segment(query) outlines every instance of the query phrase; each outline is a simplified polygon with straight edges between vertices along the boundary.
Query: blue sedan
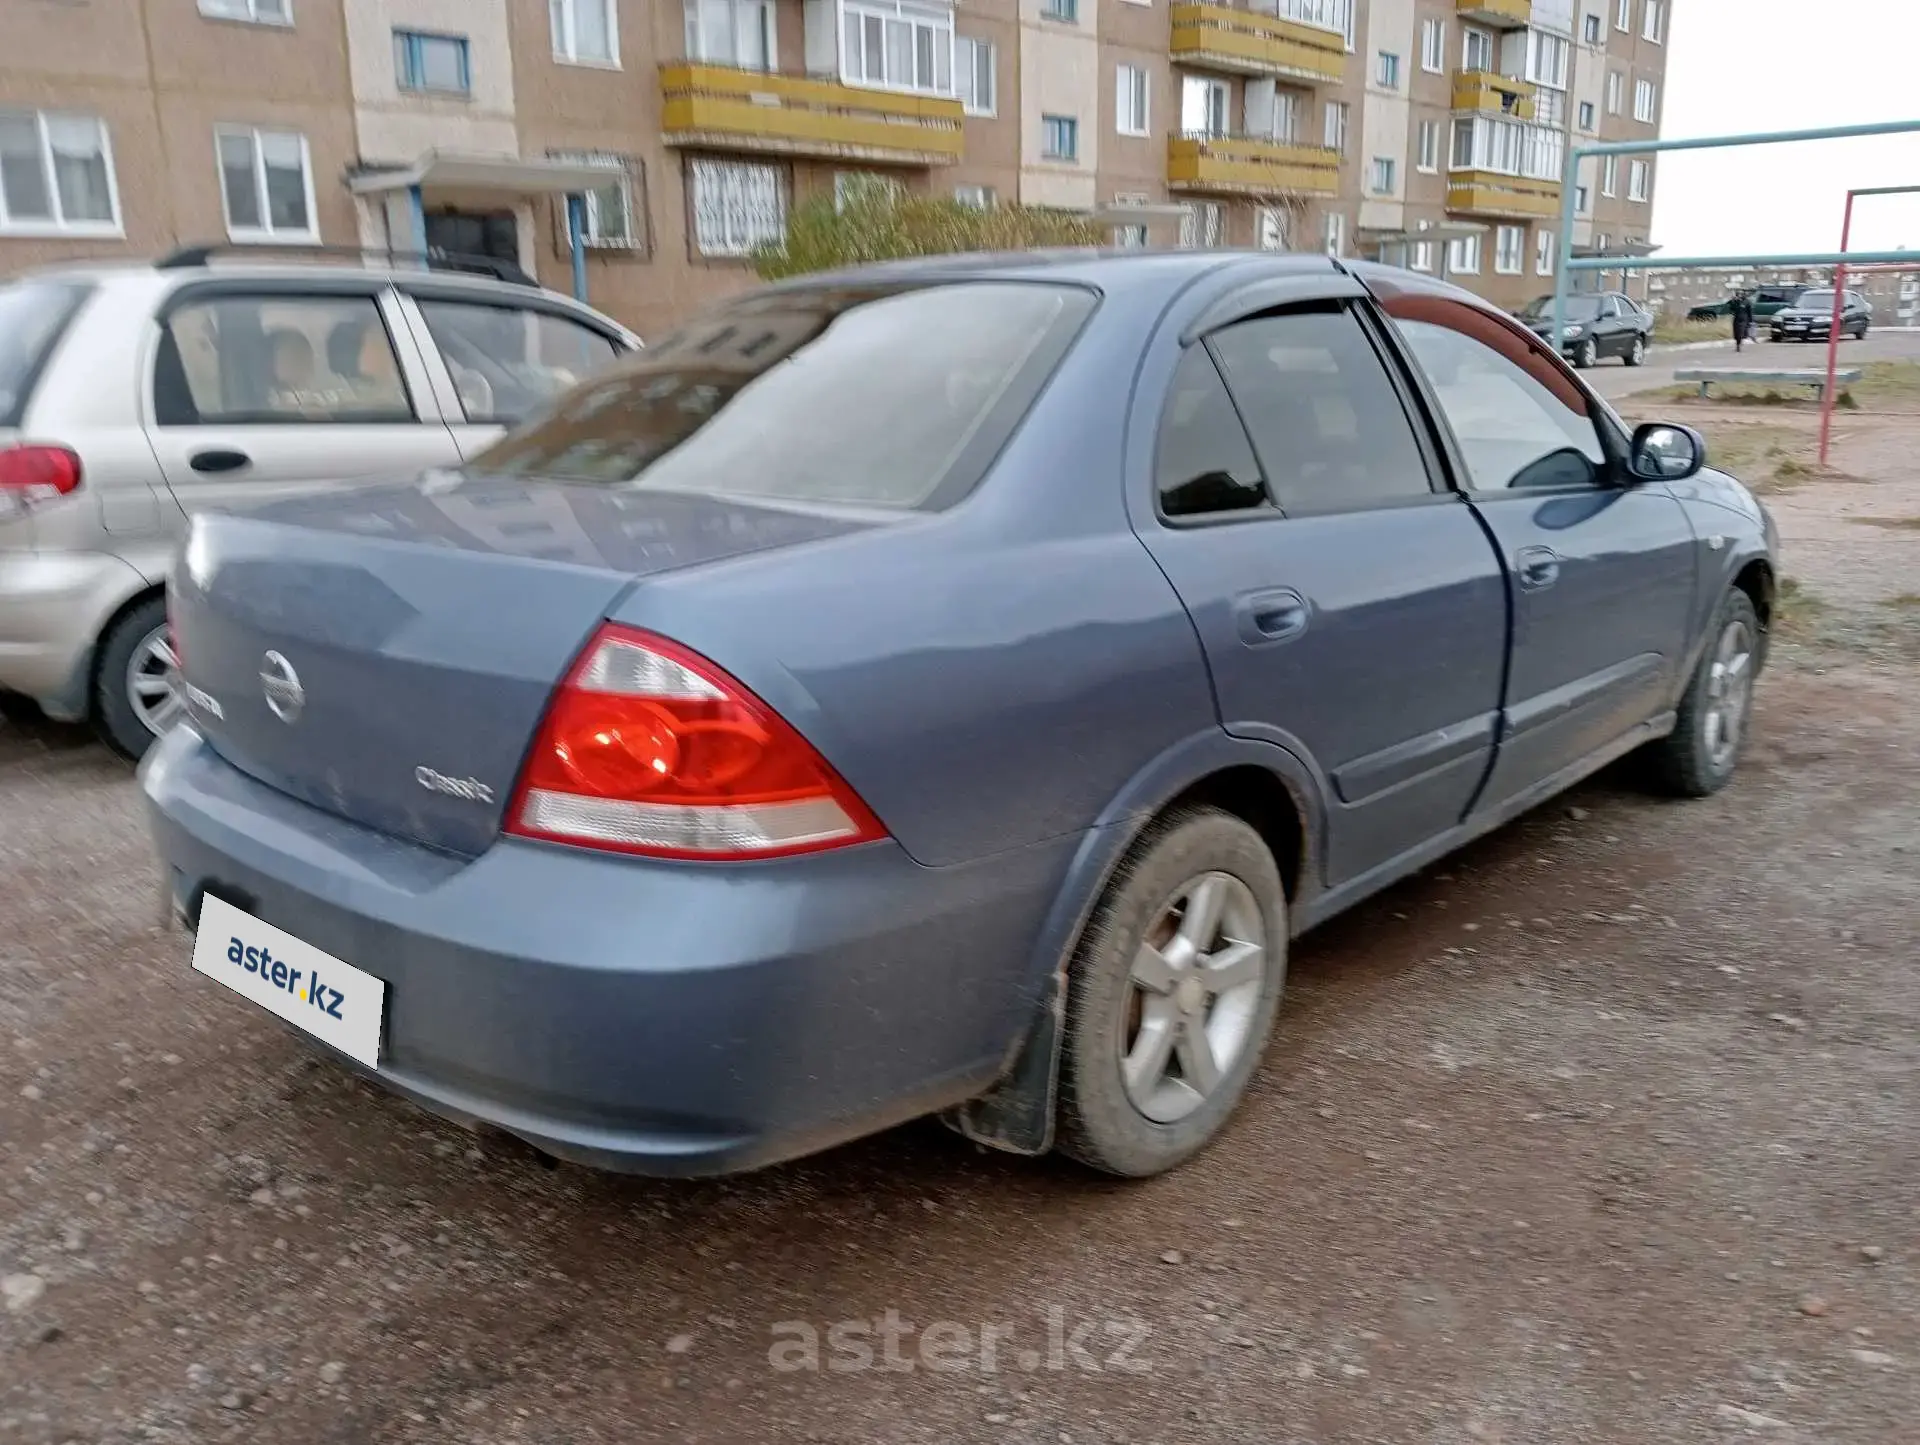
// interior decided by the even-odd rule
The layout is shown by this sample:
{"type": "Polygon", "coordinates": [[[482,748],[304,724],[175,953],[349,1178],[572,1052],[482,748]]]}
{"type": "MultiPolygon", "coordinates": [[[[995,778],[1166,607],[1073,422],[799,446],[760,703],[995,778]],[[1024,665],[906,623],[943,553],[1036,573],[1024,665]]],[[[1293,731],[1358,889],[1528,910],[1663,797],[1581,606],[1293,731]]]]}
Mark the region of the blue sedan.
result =
{"type": "Polygon", "coordinates": [[[1625,426],[1537,336],[1465,292],[1398,270],[1308,256],[1209,253],[941,258],[810,278],[745,295],[576,389],[457,471],[355,485],[195,521],[169,595],[190,720],[150,753],[142,776],[175,913],[196,933],[192,966],[433,1111],[519,1135],[550,1155],[641,1174],[714,1174],[765,1165],[933,1112],[976,1141],[1140,1177],[1177,1165],[1221,1132],[1254,1072],[1280,1006],[1289,939],[1633,751],[1673,794],[1711,795],[1735,772],[1776,599],[1775,531],[1762,507],[1679,425],[1625,426]]]}

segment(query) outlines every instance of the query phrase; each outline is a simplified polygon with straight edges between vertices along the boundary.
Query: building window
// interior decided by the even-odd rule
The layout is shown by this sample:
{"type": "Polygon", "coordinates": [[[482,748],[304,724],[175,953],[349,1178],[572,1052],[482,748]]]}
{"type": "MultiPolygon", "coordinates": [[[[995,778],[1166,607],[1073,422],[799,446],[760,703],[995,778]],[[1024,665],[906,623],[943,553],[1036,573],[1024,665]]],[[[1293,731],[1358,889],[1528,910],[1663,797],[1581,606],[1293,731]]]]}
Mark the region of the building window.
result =
{"type": "Polygon", "coordinates": [[[1642,79],[1635,82],[1634,117],[1636,121],[1651,123],[1655,120],[1657,93],[1655,84],[1649,80],[1642,79]]]}
{"type": "Polygon", "coordinates": [[[1428,120],[1420,123],[1418,134],[1418,169],[1424,172],[1435,172],[1438,168],[1440,126],[1437,121],[1428,120]]]}
{"type": "Polygon", "coordinates": [[[1503,225],[1497,228],[1495,270],[1499,274],[1513,275],[1522,273],[1526,233],[1525,226],[1503,225]]]}
{"type": "Polygon", "coordinates": [[[1226,82],[1187,75],[1182,81],[1181,104],[1181,125],[1183,133],[1190,136],[1224,136],[1230,132],[1229,115],[1230,92],[1226,82]]]}
{"type": "Polygon", "coordinates": [[[550,24],[553,56],[558,62],[618,66],[617,8],[613,0],[549,0],[550,24]]]}
{"type": "Polygon", "coordinates": [[[1275,140],[1289,144],[1299,143],[1301,135],[1301,122],[1304,100],[1300,93],[1276,88],[1274,95],[1274,107],[1270,136],[1275,140]]]}
{"type": "Polygon", "coordinates": [[[0,233],[118,235],[121,230],[110,145],[105,124],[95,116],[28,111],[0,113],[0,233]]]}
{"type": "Polygon", "coordinates": [[[1434,243],[1430,241],[1420,241],[1412,243],[1409,265],[1410,270],[1431,273],[1434,265],[1434,243]]]}
{"type": "Polygon", "coordinates": [[[1457,169],[1482,169],[1502,174],[1547,180],[1559,180],[1565,153],[1565,133],[1547,127],[1485,116],[1458,118],[1454,123],[1451,165],[1457,169]]]}
{"type": "Polygon", "coordinates": [[[1598,254],[1605,255],[1610,251],[1611,243],[1611,236],[1607,233],[1599,233],[1595,238],[1595,248],[1598,254]]]}
{"type": "Polygon", "coordinates": [[[1609,72],[1606,85],[1606,112],[1611,115],[1621,114],[1624,90],[1624,78],[1621,72],[1609,72]]]}
{"type": "Polygon", "coordinates": [[[1491,71],[1495,68],[1494,59],[1494,44],[1492,35],[1487,31],[1470,26],[1463,26],[1463,69],[1470,71],[1491,71]]]}
{"type": "Polygon", "coordinates": [[[695,249],[706,257],[744,257],[760,244],[777,244],[785,237],[787,214],[787,189],[784,171],[778,166],[746,162],[696,158],[688,162],[695,249]]]}
{"type": "Polygon", "coordinates": [[[843,80],[851,83],[898,91],[950,96],[954,89],[952,78],[953,12],[951,5],[932,7],[897,0],[842,0],[843,80]]]}
{"type": "Polygon", "coordinates": [[[955,75],[958,93],[966,113],[981,116],[996,115],[996,47],[988,41],[962,37],[955,37],[955,75]]]}
{"type": "Polygon", "coordinates": [[[1604,43],[1603,19],[1598,13],[1589,13],[1584,16],[1583,27],[1583,35],[1587,44],[1598,46],[1604,43]]]}
{"type": "Polygon", "coordinates": [[[1042,115],[1042,157],[1049,159],[1071,161],[1077,159],[1077,118],[1055,115],[1042,115]]]}
{"type": "Polygon", "coordinates": [[[1567,85],[1570,64],[1571,46],[1564,37],[1530,29],[1526,34],[1526,78],[1540,85],[1555,90],[1564,90],[1567,85]]]}
{"type": "Polygon", "coordinates": [[[1346,219],[1343,213],[1329,211],[1323,218],[1323,237],[1324,249],[1327,255],[1337,257],[1344,254],[1346,228],[1346,219]]]}
{"type": "Polygon", "coordinates": [[[1594,131],[1596,124],[1596,107],[1592,101],[1581,101],[1579,105],[1578,115],[1580,128],[1588,133],[1594,131]]]}
{"type": "MultiPolygon", "coordinates": [[[[1119,247],[1133,249],[1146,248],[1149,240],[1147,224],[1118,224],[1113,231],[1113,244],[1119,247]]],[[[1148,193],[1116,193],[1113,197],[1113,207],[1144,206],[1150,202],[1148,193]]]]}
{"type": "Polygon", "coordinates": [[[1446,263],[1449,274],[1476,275],[1480,273],[1482,237],[1475,234],[1456,239],[1447,243],[1446,263]]]}
{"type": "Polygon", "coordinates": [[[1375,157],[1372,162],[1369,183],[1370,191],[1376,195],[1388,196],[1394,194],[1396,177],[1396,167],[1394,159],[1390,157],[1375,157]]]}
{"type": "Polygon", "coordinates": [[[1644,39],[1657,44],[1663,42],[1664,12],[1664,0],[1645,0],[1642,33],[1644,39]]]}
{"type": "Polygon", "coordinates": [[[1288,247],[1289,212],[1279,207],[1261,207],[1257,215],[1257,243],[1260,249],[1271,251],[1285,251],[1288,247]]]}
{"type": "Polygon", "coordinates": [[[1617,174],[1618,160],[1616,156],[1609,155],[1601,159],[1601,194],[1605,197],[1612,198],[1617,195],[1617,174]]]}
{"type": "Polygon", "coordinates": [[[1446,65],[1446,25],[1443,19],[1430,19],[1423,22],[1421,57],[1422,69],[1430,73],[1443,73],[1446,65]]]}
{"type": "Polygon", "coordinates": [[[1631,29],[1631,16],[1632,0],[1616,0],[1615,25],[1616,30],[1623,33],[1629,33],[1631,29]]]}
{"type": "Polygon", "coordinates": [[[1580,215],[1590,214],[1591,208],[1590,193],[1589,186],[1582,184],[1575,187],[1576,213],[1580,215]]]}
{"type": "Polygon", "coordinates": [[[1344,154],[1347,142],[1349,109],[1345,102],[1328,102],[1325,108],[1323,141],[1327,147],[1344,154]]]}
{"type": "MultiPolygon", "coordinates": [[[[647,243],[644,196],[643,171],[638,159],[611,153],[550,151],[551,158],[603,167],[608,173],[606,183],[584,193],[583,243],[590,248],[616,250],[645,250],[647,243]]],[[[561,217],[563,235],[565,228],[564,208],[561,217]]]]}
{"type": "Polygon", "coordinates": [[[219,128],[215,135],[228,235],[235,242],[293,242],[317,240],[310,158],[305,137],[299,133],[243,128],[219,128]]]}
{"type": "Polygon", "coordinates": [[[1647,162],[1638,160],[1630,161],[1629,168],[1628,197],[1630,201],[1645,202],[1650,199],[1649,180],[1649,167],[1647,162]]]}
{"type": "Polygon", "coordinates": [[[837,171],[834,176],[834,195],[836,210],[844,210],[849,203],[864,197],[883,198],[890,205],[904,196],[907,190],[901,180],[887,175],[865,171],[837,171]]]}
{"type": "Polygon", "coordinates": [[[396,29],[393,33],[397,85],[403,91],[426,91],[465,95],[470,92],[469,53],[468,40],[460,37],[396,29]]]}
{"type": "Polygon", "coordinates": [[[1042,0],[1040,12],[1041,18],[1066,23],[1078,23],[1078,0],[1042,0]]]}
{"type": "Polygon", "coordinates": [[[777,66],[777,41],[772,0],[687,0],[685,11],[686,55],[696,61],[769,73],[777,66]]]}
{"type": "Polygon", "coordinates": [[[198,9],[202,15],[213,18],[263,24],[292,25],[291,0],[199,0],[198,9]]]}
{"type": "Polygon", "coordinates": [[[1397,53],[1382,51],[1377,53],[1376,68],[1376,83],[1384,88],[1398,90],[1400,81],[1400,57],[1397,53]]]}
{"type": "Polygon", "coordinates": [[[1198,247],[1210,248],[1221,246],[1223,237],[1223,210],[1218,202],[1189,203],[1182,209],[1179,243],[1182,248],[1191,249],[1198,247]]]}
{"type": "Polygon", "coordinates": [[[996,194],[993,188],[982,185],[957,185],[954,190],[954,199],[961,204],[977,210],[992,210],[996,204],[996,194]]]}
{"type": "Polygon", "coordinates": [[[1132,65],[1119,65],[1116,71],[1116,127],[1119,134],[1131,136],[1145,136],[1149,134],[1149,84],[1147,72],[1143,69],[1132,65]]]}

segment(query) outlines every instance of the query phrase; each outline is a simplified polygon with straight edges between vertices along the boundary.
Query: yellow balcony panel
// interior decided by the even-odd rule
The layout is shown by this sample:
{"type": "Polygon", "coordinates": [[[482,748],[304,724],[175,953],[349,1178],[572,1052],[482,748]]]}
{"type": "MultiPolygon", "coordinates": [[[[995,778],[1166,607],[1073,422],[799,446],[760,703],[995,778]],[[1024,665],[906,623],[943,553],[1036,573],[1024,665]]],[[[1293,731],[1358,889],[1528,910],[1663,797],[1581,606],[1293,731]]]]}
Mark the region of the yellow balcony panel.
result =
{"type": "Polygon", "coordinates": [[[677,63],[662,66],[663,140],[670,145],[919,166],[945,165],[962,159],[962,104],[956,99],[906,95],[846,85],[836,81],[758,72],[703,64],[677,63]]]}
{"type": "Polygon", "coordinates": [[[1535,117],[1537,88],[1532,82],[1491,72],[1474,70],[1455,72],[1452,86],[1452,107],[1456,112],[1465,111],[1505,116],[1530,122],[1535,117]]]}
{"type": "Polygon", "coordinates": [[[1456,0],[1456,12],[1459,18],[1499,29],[1526,28],[1530,24],[1532,5],[1531,0],[1456,0]]]}
{"type": "Polygon", "coordinates": [[[1328,148],[1246,137],[1174,137],[1169,140],[1168,183],[1171,190],[1196,193],[1278,198],[1296,195],[1336,195],[1339,187],[1339,152],[1328,148]]]}
{"type": "Polygon", "coordinates": [[[1447,209],[1453,213],[1514,219],[1556,218],[1561,212],[1562,183],[1514,176],[1483,170],[1455,170],[1450,173],[1447,209]]]}
{"type": "Polygon", "coordinates": [[[1294,78],[1324,84],[1339,84],[1345,76],[1347,53],[1343,35],[1334,30],[1220,4],[1180,3],[1171,6],[1171,58],[1189,65],[1240,74],[1294,78]]]}

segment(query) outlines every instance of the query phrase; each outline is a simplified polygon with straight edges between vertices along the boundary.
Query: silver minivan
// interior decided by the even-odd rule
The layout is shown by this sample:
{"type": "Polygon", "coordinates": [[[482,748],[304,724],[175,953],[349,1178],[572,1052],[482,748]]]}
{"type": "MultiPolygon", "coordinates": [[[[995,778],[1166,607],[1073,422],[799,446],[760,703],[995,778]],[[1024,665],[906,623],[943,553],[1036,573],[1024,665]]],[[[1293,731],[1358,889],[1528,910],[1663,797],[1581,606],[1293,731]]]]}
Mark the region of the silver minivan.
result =
{"type": "Polygon", "coordinates": [[[449,271],[290,262],[221,264],[200,248],[148,265],[85,265],[36,272],[0,285],[0,689],[29,695],[57,719],[91,719],[111,746],[134,758],[179,714],[163,598],[164,577],[190,511],[224,509],[368,474],[458,465],[558,392],[640,344],[632,333],[586,306],[533,286],[449,271]]]}

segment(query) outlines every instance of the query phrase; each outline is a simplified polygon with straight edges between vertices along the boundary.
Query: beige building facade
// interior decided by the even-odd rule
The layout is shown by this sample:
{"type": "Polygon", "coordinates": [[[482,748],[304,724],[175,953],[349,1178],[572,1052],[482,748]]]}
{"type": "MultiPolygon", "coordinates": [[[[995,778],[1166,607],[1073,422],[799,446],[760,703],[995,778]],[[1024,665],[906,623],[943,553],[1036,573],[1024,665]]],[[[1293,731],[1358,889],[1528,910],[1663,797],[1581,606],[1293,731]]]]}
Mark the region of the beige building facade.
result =
{"type": "MultiPolygon", "coordinates": [[[[1122,245],[1252,246],[1373,257],[1446,276],[1511,307],[1552,288],[1564,158],[1575,139],[1630,140],[1659,134],[1670,0],[896,0],[0,0],[0,275],[69,256],[148,256],[188,241],[477,251],[567,290],[580,273],[589,300],[648,335],[751,283],[750,250],[781,235],[792,207],[864,175],[983,206],[1019,202],[1092,213],[1122,245]]],[[[1649,237],[1654,159],[1624,157],[1581,168],[1575,249],[1643,246],[1649,237]]]]}

